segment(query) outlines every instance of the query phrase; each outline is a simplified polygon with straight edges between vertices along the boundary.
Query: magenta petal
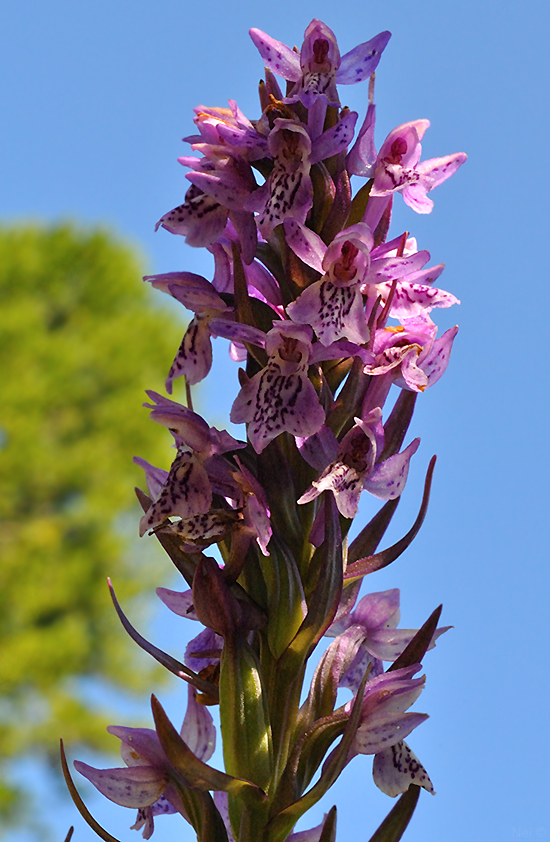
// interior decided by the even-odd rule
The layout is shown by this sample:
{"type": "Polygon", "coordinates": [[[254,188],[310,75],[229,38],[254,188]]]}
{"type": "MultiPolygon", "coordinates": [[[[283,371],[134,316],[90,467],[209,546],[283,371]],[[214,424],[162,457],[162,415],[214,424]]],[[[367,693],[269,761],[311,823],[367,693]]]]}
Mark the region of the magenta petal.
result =
{"type": "MultiPolygon", "coordinates": [[[[393,614],[399,609],[400,601],[400,593],[399,589],[395,588],[381,592],[377,592],[365,595],[358,603],[353,613],[353,622],[358,623],[370,630],[374,630],[384,625],[393,614]]],[[[372,632],[370,632],[368,638],[370,642],[372,632]]]]}
{"type": "Polygon", "coordinates": [[[368,78],[375,70],[380,60],[382,53],[391,37],[391,32],[383,31],[368,41],[357,46],[342,57],[340,67],[336,76],[337,84],[352,84],[368,78]]]}
{"type": "Polygon", "coordinates": [[[369,178],[373,177],[377,155],[374,143],[375,113],[375,106],[372,102],[368,107],[366,116],[359,133],[356,141],[349,153],[347,159],[346,167],[350,175],[358,175],[369,178]]]}
{"type": "MultiPolygon", "coordinates": [[[[370,632],[368,638],[366,645],[369,651],[373,656],[386,661],[395,661],[403,651],[416,634],[417,630],[411,629],[379,628],[370,632]]],[[[432,649],[438,637],[450,629],[452,627],[443,627],[436,630],[429,645],[428,649],[432,649]]]]}
{"type": "Polygon", "coordinates": [[[239,322],[218,318],[214,318],[210,320],[210,330],[214,336],[221,336],[232,341],[244,343],[249,343],[261,347],[265,347],[266,338],[266,334],[259,329],[239,322]]]}
{"type": "Polygon", "coordinates": [[[338,447],[338,441],[332,430],[324,424],[319,431],[313,435],[305,438],[297,437],[296,442],[301,455],[308,464],[317,470],[322,471],[336,458],[338,447]]]}
{"type": "Polygon", "coordinates": [[[209,666],[218,664],[220,658],[219,654],[223,646],[223,638],[218,635],[212,630],[207,628],[202,631],[188,643],[185,652],[184,660],[185,664],[198,673],[203,669],[209,666]]]}
{"type": "Polygon", "coordinates": [[[78,772],[88,779],[103,795],[113,802],[122,806],[137,808],[152,805],[159,798],[166,786],[167,776],[162,772],[147,766],[126,767],[100,770],[90,766],[80,761],[75,761],[74,765],[78,772]]]}
{"type": "Polygon", "coordinates": [[[374,714],[371,720],[360,726],[354,740],[353,747],[358,753],[367,754],[376,754],[401,741],[428,718],[427,714],[413,713],[396,713],[381,717],[374,714]]]}
{"type": "Polygon", "coordinates": [[[404,489],[408,474],[410,459],[417,449],[421,440],[417,438],[401,453],[395,454],[376,466],[372,472],[365,481],[365,488],[368,492],[381,499],[387,500],[399,497],[404,489]]]}
{"type": "Polygon", "coordinates": [[[286,842],[319,842],[325,824],[326,814],[320,824],[308,830],[295,832],[288,836],[286,842]]]}
{"type": "Polygon", "coordinates": [[[466,160],[468,156],[464,153],[455,153],[450,155],[438,158],[429,159],[421,162],[416,166],[417,172],[421,174],[423,182],[429,185],[428,189],[431,190],[442,183],[458,170],[458,169],[466,160]]]}
{"type": "Polygon", "coordinates": [[[174,613],[180,616],[193,620],[199,620],[194,610],[193,603],[192,589],[182,592],[178,592],[161,587],[157,587],[156,593],[163,603],[174,613]]]}
{"type": "Polygon", "coordinates": [[[154,499],[159,495],[165,483],[168,476],[168,472],[162,469],[153,466],[145,460],[140,457],[133,457],[133,462],[144,469],[146,478],[147,485],[151,498],[154,499]]]}
{"type": "Polygon", "coordinates": [[[400,794],[406,792],[410,785],[414,784],[422,787],[432,794],[435,794],[434,788],[426,770],[422,764],[404,741],[400,741],[394,745],[375,755],[373,766],[373,775],[374,781],[381,791],[390,796],[395,797],[400,794]]]}
{"type": "Polygon", "coordinates": [[[249,30],[251,39],[259,51],[265,65],[278,75],[290,81],[296,81],[301,78],[300,57],[287,46],[271,37],[259,29],[253,28],[249,30]]]}
{"type": "Polygon", "coordinates": [[[422,181],[415,184],[405,186],[402,191],[403,198],[406,204],[418,213],[426,214],[431,212],[433,208],[433,201],[426,196],[428,188],[422,181]]]}
{"type": "MultiPolygon", "coordinates": [[[[397,284],[391,307],[391,317],[401,320],[415,318],[423,313],[428,313],[434,308],[447,308],[460,302],[455,296],[443,290],[426,285],[403,282],[397,284]]],[[[387,283],[379,287],[385,298],[390,294],[391,284],[387,283]]]]}
{"type": "Polygon", "coordinates": [[[227,221],[227,209],[193,186],[186,194],[186,201],[163,216],[156,225],[156,229],[162,227],[171,233],[185,236],[187,244],[194,247],[201,247],[208,246],[215,242],[222,234],[227,221]]]}
{"type": "Polygon", "coordinates": [[[322,239],[312,230],[302,225],[297,221],[293,219],[287,219],[284,223],[285,234],[287,243],[297,256],[305,263],[313,268],[321,274],[323,274],[322,262],[327,248],[322,239]]]}
{"type": "Polygon", "coordinates": [[[218,203],[226,208],[237,211],[242,211],[245,201],[252,191],[253,187],[242,178],[232,172],[225,170],[222,177],[218,171],[214,173],[189,173],[187,177],[189,181],[218,203]]]}
{"type": "Polygon", "coordinates": [[[353,138],[354,130],[358,115],[357,112],[350,112],[335,126],[325,132],[313,142],[310,157],[310,162],[315,163],[338,154],[348,147],[353,138]]]}
{"type": "Polygon", "coordinates": [[[216,291],[212,284],[204,279],[204,283],[169,283],[167,289],[168,292],[186,308],[196,313],[211,309],[223,311],[228,310],[225,304],[216,291]]]}
{"type": "Polygon", "coordinates": [[[432,386],[444,373],[448,364],[453,342],[458,332],[458,325],[446,331],[442,336],[436,339],[428,355],[420,364],[428,379],[428,386],[432,386]]]}

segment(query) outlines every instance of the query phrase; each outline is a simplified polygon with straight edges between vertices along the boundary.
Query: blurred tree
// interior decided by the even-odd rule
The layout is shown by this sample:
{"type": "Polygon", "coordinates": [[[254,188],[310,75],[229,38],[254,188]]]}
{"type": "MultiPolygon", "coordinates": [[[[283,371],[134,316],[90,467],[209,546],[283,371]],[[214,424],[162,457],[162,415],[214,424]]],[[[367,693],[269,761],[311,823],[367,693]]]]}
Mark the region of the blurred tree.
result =
{"type": "MultiPolygon", "coordinates": [[[[131,463],[134,453],[166,468],[167,442],[141,408],[144,388],[160,388],[168,361],[181,339],[181,329],[168,311],[159,311],[140,279],[140,267],[132,251],[102,231],[84,233],[69,225],[50,229],[27,226],[0,231],[0,293],[2,304],[0,326],[0,475],[0,757],[8,760],[31,752],[58,764],[58,736],[98,748],[105,746],[106,713],[86,704],[86,679],[98,677],[123,691],[144,689],[149,661],[135,658],[135,646],[122,631],[109,599],[104,579],[111,574],[122,597],[134,595],[153,585],[150,555],[145,568],[142,549],[131,546],[130,529],[138,530],[133,485],[142,482],[142,472],[131,463]],[[127,513],[136,513],[129,529],[127,513]]],[[[22,799],[9,777],[6,764],[0,771],[0,826],[17,819],[22,799]]]]}

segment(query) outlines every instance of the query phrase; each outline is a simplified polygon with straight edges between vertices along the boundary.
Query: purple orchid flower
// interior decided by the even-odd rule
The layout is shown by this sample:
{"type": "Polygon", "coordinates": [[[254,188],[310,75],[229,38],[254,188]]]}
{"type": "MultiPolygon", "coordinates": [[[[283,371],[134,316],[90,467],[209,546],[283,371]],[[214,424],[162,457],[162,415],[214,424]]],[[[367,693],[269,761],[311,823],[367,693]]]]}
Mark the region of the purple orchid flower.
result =
{"type": "MultiPolygon", "coordinates": [[[[405,668],[385,673],[367,682],[361,713],[361,722],[354,740],[348,761],[357,754],[374,754],[373,775],[376,785],[388,795],[395,796],[406,791],[411,783],[418,784],[434,795],[433,785],[424,767],[403,739],[429,717],[425,714],[405,712],[416,701],[425,684],[425,676],[415,679],[411,677],[421,669],[420,663],[405,668]]],[[[352,702],[348,702],[347,709],[351,707],[352,702]]]]}
{"type": "Polygon", "coordinates": [[[454,339],[458,331],[457,325],[447,331],[436,340],[437,326],[427,317],[408,320],[402,325],[385,328],[376,332],[373,350],[375,355],[375,363],[365,365],[365,373],[377,376],[386,376],[399,387],[413,391],[422,392],[440,379],[447,367],[454,339]]]}
{"type": "Polygon", "coordinates": [[[347,339],[360,345],[370,340],[361,290],[361,285],[367,275],[370,263],[370,253],[373,243],[371,231],[365,224],[359,223],[340,232],[327,247],[318,235],[293,220],[287,220],[284,225],[288,244],[303,261],[322,273],[322,278],[306,288],[299,298],[287,307],[287,313],[292,320],[301,324],[309,324],[315,331],[320,342],[327,346],[340,339],[347,339]]]}
{"type": "Polygon", "coordinates": [[[228,210],[194,185],[191,185],[185,194],[185,202],[162,216],[155,226],[155,230],[161,227],[173,234],[184,235],[186,244],[193,247],[202,247],[211,245],[221,236],[227,223],[228,215],[228,210]]]}
{"type": "Polygon", "coordinates": [[[379,151],[375,167],[374,182],[369,196],[376,197],[386,197],[397,191],[402,193],[405,202],[418,213],[430,213],[434,202],[427,197],[427,193],[450,177],[465,161],[467,157],[464,153],[457,153],[420,162],[421,150],[421,140],[425,131],[430,125],[429,120],[417,120],[402,125],[390,132],[379,151]]]}
{"type": "Polygon", "coordinates": [[[325,418],[325,413],[319,402],[316,391],[307,374],[311,351],[312,330],[290,322],[281,322],[268,332],[266,339],[266,350],[269,356],[268,364],[242,387],[231,409],[230,420],[234,423],[248,423],[248,437],[257,453],[261,453],[268,443],[284,431],[303,437],[311,435],[321,427],[325,418]]]}
{"type": "Polygon", "coordinates": [[[187,156],[178,158],[179,163],[192,169],[185,177],[193,183],[185,195],[185,202],[161,217],[155,228],[163,227],[171,233],[185,236],[186,244],[197,247],[209,247],[222,235],[230,219],[240,235],[245,263],[253,260],[257,239],[257,233],[253,215],[244,206],[244,202],[255,188],[256,183],[249,163],[238,154],[233,155],[224,149],[208,146],[209,157],[198,158],[187,156]]]}
{"type": "Polygon", "coordinates": [[[148,396],[155,402],[144,406],[151,409],[151,418],[169,429],[174,437],[178,453],[166,477],[143,460],[137,462],[145,469],[149,488],[154,502],[140,520],[140,535],[163,524],[170,516],[180,517],[183,523],[180,531],[190,540],[197,532],[205,531],[203,537],[211,530],[226,527],[226,515],[210,513],[213,489],[210,477],[212,472],[214,483],[221,478],[223,491],[226,491],[223,483],[228,481],[229,465],[225,466],[225,477],[220,468],[220,454],[244,447],[244,443],[238,442],[225,431],[219,431],[209,427],[201,416],[188,408],[153,391],[147,391],[148,396]]]}
{"type": "Polygon", "coordinates": [[[361,492],[365,489],[378,498],[386,500],[395,499],[400,496],[405,486],[411,457],[416,451],[420,442],[419,438],[414,439],[405,450],[377,464],[377,455],[382,452],[384,444],[384,433],[381,421],[382,413],[378,406],[363,419],[355,417],[355,425],[344,437],[339,445],[335,458],[312,484],[311,488],[303,494],[297,502],[303,504],[310,502],[328,489],[333,492],[338,509],[343,516],[352,518],[356,515],[361,492]]]}
{"type": "MultiPolygon", "coordinates": [[[[415,702],[424,688],[425,676],[416,679],[412,678],[421,668],[420,663],[411,666],[385,673],[367,682],[361,710],[361,721],[352,746],[350,754],[376,754],[385,750],[403,739],[429,717],[425,714],[405,712],[415,702]]],[[[350,711],[354,700],[350,700],[344,709],[350,711]]]]}
{"type": "Polygon", "coordinates": [[[284,44],[272,38],[258,29],[250,29],[250,35],[266,66],[279,76],[295,83],[286,102],[292,103],[299,100],[307,108],[312,107],[318,98],[330,106],[340,106],[336,84],[351,84],[362,81],[373,73],[391,36],[390,32],[382,32],[369,41],[359,45],[341,57],[335,36],[331,29],[318,19],[313,19],[305,31],[304,41],[299,55],[284,44]]]}
{"type": "MultiPolygon", "coordinates": [[[[106,730],[121,739],[121,755],[126,768],[98,769],[76,760],[74,765],[78,772],[88,779],[99,791],[113,802],[122,806],[138,808],[137,822],[132,827],[137,830],[143,828],[143,837],[149,840],[154,830],[154,816],[178,812],[187,819],[187,815],[176,789],[171,782],[173,770],[162,748],[155,730],[143,728],[132,728],[121,726],[111,726],[106,730]]],[[[212,756],[215,746],[215,729],[211,715],[205,706],[197,703],[196,690],[189,685],[187,710],[180,733],[184,741],[200,760],[206,761],[212,756]]]]}
{"type": "MultiPolygon", "coordinates": [[[[348,604],[344,613],[340,613],[338,620],[331,625],[325,634],[329,637],[339,637],[346,634],[348,630],[360,628],[364,634],[352,663],[339,680],[340,686],[350,688],[355,694],[367,668],[371,665],[369,676],[375,677],[383,673],[383,661],[393,662],[398,658],[417,632],[417,629],[396,629],[400,619],[400,591],[396,588],[385,591],[368,594],[361,599],[353,610],[353,604],[348,604]]],[[[437,639],[451,627],[443,627],[437,629],[433,636],[428,649],[434,648],[437,639]]]]}
{"type": "Polygon", "coordinates": [[[444,263],[428,268],[424,268],[431,256],[427,250],[418,251],[416,240],[402,236],[380,246],[372,250],[370,267],[360,292],[369,297],[366,310],[368,317],[375,301],[380,295],[380,307],[383,309],[394,286],[390,310],[388,316],[399,320],[410,319],[429,313],[433,308],[447,308],[460,302],[453,294],[431,286],[444,270],[444,263]]]}
{"type": "Polygon", "coordinates": [[[213,285],[200,275],[183,272],[173,272],[161,275],[145,276],[144,280],[149,281],[153,287],[168,293],[195,314],[188,326],[170,369],[165,385],[166,391],[171,395],[173,380],[184,375],[187,383],[191,386],[203,380],[210,372],[213,358],[212,351],[210,321],[232,311],[219,296],[213,285]]]}
{"type": "Polygon", "coordinates": [[[274,162],[273,169],[264,185],[256,190],[244,204],[245,209],[259,212],[257,223],[262,236],[267,239],[275,227],[288,219],[294,219],[303,224],[313,203],[313,191],[310,173],[311,166],[315,163],[337,154],[348,146],[353,136],[353,132],[357,116],[357,112],[348,112],[337,125],[312,140],[307,126],[291,119],[276,118],[268,140],[269,152],[274,162]]]}
{"type": "Polygon", "coordinates": [[[261,135],[257,129],[238,107],[234,100],[229,100],[229,109],[216,107],[197,106],[194,110],[195,114],[194,122],[201,133],[197,136],[190,136],[183,139],[191,145],[192,149],[206,155],[210,147],[221,147],[250,161],[261,159],[268,156],[267,138],[261,135]]]}

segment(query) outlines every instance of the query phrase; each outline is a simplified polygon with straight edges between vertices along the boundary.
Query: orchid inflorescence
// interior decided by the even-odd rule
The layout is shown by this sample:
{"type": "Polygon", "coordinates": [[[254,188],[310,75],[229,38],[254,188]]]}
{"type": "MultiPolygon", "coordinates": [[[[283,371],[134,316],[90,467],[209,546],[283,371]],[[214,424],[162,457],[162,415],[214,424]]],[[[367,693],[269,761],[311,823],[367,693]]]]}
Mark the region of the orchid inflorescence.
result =
{"type": "MultiPolygon", "coordinates": [[[[444,265],[426,268],[431,256],[406,232],[387,240],[394,196],[398,192],[416,213],[429,213],[434,205],[427,194],[456,171],[466,158],[463,152],[421,162],[421,141],[429,121],[417,120],[393,129],[376,153],[375,142],[374,72],[391,35],[385,31],[341,57],[334,33],[320,20],[310,22],[300,53],[254,28],[249,32],[265,64],[265,78],[259,85],[261,116],[250,121],[232,100],[227,108],[197,106],[194,120],[198,133],[186,139],[196,156],[180,157],[191,183],[183,204],[161,217],[158,225],[214,255],[213,280],[183,270],[145,278],[194,313],[165,382],[168,395],[176,378],[185,377],[186,405],[149,391],[151,418],[172,432],[176,456],[168,472],[136,458],[145,473],[149,493],[137,492],[143,511],[139,534],[154,533],[190,588],[182,592],[159,588],[156,593],[171,611],[204,627],[187,647],[182,662],[150,644],[132,626],[112,594],[119,616],[130,635],[166,668],[187,682],[188,702],[181,730],[175,729],[155,696],[152,703],[155,729],[114,726],[107,729],[120,739],[124,768],[99,770],[77,761],[74,766],[113,802],[139,810],[134,828],[150,839],[157,815],[180,812],[203,842],[307,842],[335,840],[335,808],[311,831],[294,832],[296,821],[325,794],[355,754],[374,755],[374,783],[389,796],[403,795],[391,813],[391,837],[380,827],[376,840],[401,838],[422,787],[433,793],[431,779],[404,739],[428,717],[409,710],[425,686],[420,660],[446,628],[437,628],[438,609],[419,631],[399,628],[399,590],[393,589],[358,597],[363,577],[391,563],[411,543],[424,518],[433,466],[431,462],[420,514],[408,535],[384,551],[376,551],[399,501],[419,439],[403,445],[418,393],[435,384],[445,372],[457,327],[439,336],[430,311],[457,303],[455,296],[433,285],[444,265]],[[205,378],[212,365],[212,336],[230,339],[230,357],[244,365],[229,420],[246,426],[246,443],[209,425],[192,407],[192,386],[205,378]],[[367,116],[353,141],[358,114],[341,105],[337,86],[369,80],[367,116]],[[363,489],[385,503],[353,541],[347,541],[363,489]],[[209,766],[217,735],[209,706],[219,705],[225,772],[209,766]],[[331,638],[305,692],[303,687],[307,661],[324,636],[331,638]],[[220,563],[204,552],[217,543],[220,563]],[[351,175],[361,186],[352,196],[351,175]],[[342,704],[342,687],[353,695],[342,704]]],[[[85,816],[104,839],[113,839],[87,813],[67,772],[70,787],[85,816]]]]}

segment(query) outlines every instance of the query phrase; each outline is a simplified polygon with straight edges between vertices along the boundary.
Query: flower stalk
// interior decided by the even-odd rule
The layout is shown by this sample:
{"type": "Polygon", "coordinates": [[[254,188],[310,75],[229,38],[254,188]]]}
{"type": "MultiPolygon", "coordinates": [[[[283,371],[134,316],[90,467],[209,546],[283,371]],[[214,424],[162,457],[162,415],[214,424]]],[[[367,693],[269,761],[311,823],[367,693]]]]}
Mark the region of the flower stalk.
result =
{"type": "MultiPolygon", "coordinates": [[[[135,826],[149,840],[156,816],[179,813],[202,842],[293,842],[336,839],[336,808],[311,832],[295,831],[295,824],[326,792],[357,754],[372,754],[374,783],[391,797],[402,796],[372,839],[380,841],[401,838],[422,788],[434,792],[428,772],[405,741],[428,715],[410,710],[424,688],[423,657],[447,627],[437,627],[440,609],[419,630],[399,629],[399,589],[359,594],[363,578],[392,563],[413,540],[425,518],[435,458],[430,464],[420,513],[407,535],[392,546],[377,550],[402,495],[420,439],[407,436],[417,397],[444,375],[457,331],[454,327],[439,337],[431,312],[458,304],[454,295],[434,286],[444,266],[428,267],[430,256],[406,231],[389,235],[394,197],[398,192],[414,212],[430,213],[434,204],[427,194],[456,171],[467,157],[461,153],[421,162],[421,140],[430,122],[421,119],[396,127],[375,151],[374,73],[391,35],[384,31],[342,56],[333,32],[319,20],[311,21],[299,54],[256,28],[249,33],[265,64],[258,117],[249,120],[231,99],[228,108],[197,106],[194,119],[198,133],[186,138],[194,155],[181,158],[190,184],[183,203],[160,218],[158,226],[213,254],[212,278],[180,271],[144,279],[181,303],[193,315],[167,376],[166,392],[183,376],[187,405],[149,391],[151,418],[171,432],[175,456],[169,472],[135,458],[144,470],[147,490],[137,493],[143,509],[139,534],[156,536],[188,586],[182,592],[158,588],[159,598],[177,615],[202,627],[184,652],[164,653],[137,633],[112,595],[123,626],[137,643],[187,684],[187,708],[179,731],[153,696],[154,729],[109,728],[121,741],[122,768],[99,770],[77,761],[75,767],[112,801],[138,810],[135,826]],[[230,421],[243,427],[242,440],[212,426],[192,407],[192,387],[209,375],[213,337],[229,339],[231,357],[239,367],[230,421]],[[369,80],[367,113],[354,141],[358,114],[341,105],[340,86],[369,80]],[[225,772],[208,765],[217,736],[211,709],[218,705],[225,772]],[[365,499],[383,502],[352,540],[351,529],[365,499]],[[325,636],[328,640],[308,689],[303,683],[308,662],[325,636]],[[287,83],[285,96],[276,77],[287,83]]],[[[103,839],[112,837],[91,818],[76,795],[77,806],[103,839]]]]}

